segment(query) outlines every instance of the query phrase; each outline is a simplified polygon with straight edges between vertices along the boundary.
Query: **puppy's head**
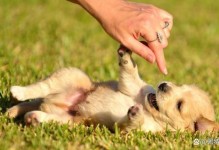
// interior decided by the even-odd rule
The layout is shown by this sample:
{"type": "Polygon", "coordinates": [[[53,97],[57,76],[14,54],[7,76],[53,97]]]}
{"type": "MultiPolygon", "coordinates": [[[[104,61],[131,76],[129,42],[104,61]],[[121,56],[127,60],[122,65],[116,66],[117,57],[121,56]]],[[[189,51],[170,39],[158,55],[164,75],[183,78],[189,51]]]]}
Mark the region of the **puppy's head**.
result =
{"type": "Polygon", "coordinates": [[[168,124],[170,127],[170,129],[177,130],[175,129],[185,130],[185,129],[193,131],[198,131],[205,132],[206,130],[211,131],[218,131],[219,128],[217,123],[213,121],[215,117],[214,114],[214,110],[209,98],[205,92],[201,90],[194,86],[185,85],[181,86],[177,86],[172,83],[168,82],[163,82],[158,85],[156,94],[148,94],[145,102],[147,110],[153,115],[156,120],[162,124],[168,124]]]}

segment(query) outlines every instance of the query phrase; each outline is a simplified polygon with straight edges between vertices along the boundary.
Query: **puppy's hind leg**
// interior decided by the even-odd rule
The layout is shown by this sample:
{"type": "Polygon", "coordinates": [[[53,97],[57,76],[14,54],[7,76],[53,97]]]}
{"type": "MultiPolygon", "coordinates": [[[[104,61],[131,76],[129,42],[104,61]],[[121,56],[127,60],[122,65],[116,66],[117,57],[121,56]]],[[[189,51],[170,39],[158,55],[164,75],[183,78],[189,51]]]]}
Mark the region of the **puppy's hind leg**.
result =
{"type": "Polygon", "coordinates": [[[88,90],[92,87],[92,83],[89,78],[85,73],[80,70],[76,68],[64,68],[59,70],[54,73],[49,77],[44,80],[41,81],[27,86],[12,86],[10,90],[13,98],[18,99],[16,100],[22,101],[27,99],[42,98],[50,94],[58,93],[64,90],[69,87],[71,87],[88,90]]]}
{"type": "Polygon", "coordinates": [[[140,79],[138,72],[138,69],[136,64],[132,58],[131,55],[131,51],[126,48],[121,46],[118,51],[119,63],[120,68],[119,83],[118,87],[120,91],[121,92],[129,96],[133,96],[137,95],[141,87],[146,84],[140,79]]]}
{"type": "Polygon", "coordinates": [[[53,121],[60,123],[72,123],[73,119],[72,116],[66,113],[67,114],[58,114],[48,113],[40,111],[33,111],[26,113],[24,117],[24,118],[26,125],[38,125],[40,123],[47,123],[53,121]]]}
{"type": "Polygon", "coordinates": [[[14,118],[21,115],[25,114],[27,112],[35,110],[38,110],[42,102],[42,99],[37,99],[35,100],[21,103],[10,108],[6,111],[6,113],[10,118],[14,118]]]}

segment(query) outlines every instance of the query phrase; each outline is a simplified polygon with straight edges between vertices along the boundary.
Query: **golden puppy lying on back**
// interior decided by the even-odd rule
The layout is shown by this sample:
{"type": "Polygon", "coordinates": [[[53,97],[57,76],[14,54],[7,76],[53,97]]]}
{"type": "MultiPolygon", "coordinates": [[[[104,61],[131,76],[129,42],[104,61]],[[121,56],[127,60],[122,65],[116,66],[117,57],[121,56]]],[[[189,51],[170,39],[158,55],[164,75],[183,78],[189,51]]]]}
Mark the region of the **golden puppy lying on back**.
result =
{"type": "Polygon", "coordinates": [[[151,132],[163,131],[167,129],[173,130],[207,131],[219,131],[219,126],[215,121],[214,110],[208,97],[205,93],[196,87],[187,85],[177,86],[169,82],[162,82],[158,87],[156,92],[153,87],[141,80],[139,76],[137,67],[131,56],[131,52],[122,47],[118,50],[119,58],[120,73],[118,82],[114,81],[95,83],[91,81],[87,75],[77,68],[67,68],[59,70],[46,79],[37,83],[27,86],[11,86],[11,92],[12,96],[19,101],[30,99],[34,100],[23,102],[10,108],[7,112],[10,117],[16,117],[25,114],[24,117],[26,124],[35,124],[43,122],[56,121],[62,123],[73,123],[96,124],[104,125],[110,129],[113,129],[115,123],[117,123],[121,130],[130,131],[128,130],[139,128],[144,131],[153,131],[151,132]]]}

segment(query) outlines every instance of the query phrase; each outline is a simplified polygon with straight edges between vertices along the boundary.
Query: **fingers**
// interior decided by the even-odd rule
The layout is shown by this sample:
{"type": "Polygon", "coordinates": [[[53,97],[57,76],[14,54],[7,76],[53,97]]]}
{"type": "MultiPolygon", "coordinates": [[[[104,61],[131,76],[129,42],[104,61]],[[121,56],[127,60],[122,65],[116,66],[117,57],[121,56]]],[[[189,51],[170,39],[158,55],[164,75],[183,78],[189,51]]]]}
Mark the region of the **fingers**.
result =
{"type": "Polygon", "coordinates": [[[142,43],[137,40],[133,38],[130,38],[126,45],[125,45],[126,47],[134,52],[145,59],[151,63],[154,63],[155,61],[156,60],[158,67],[161,72],[166,75],[167,73],[167,71],[165,61],[163,50],[162,46],[156,41],[152,43],[154,44],[150,44],[146,45],[146,43],[142,43]],[[150,49],[148,46],[150,45],[150,49]]]}
{"type": "MultiPolygon", "coordinates": [[[[161,40],[156,40],[152,42],[148,42],[148,46],[153,52],[156,58],[156,60],[158,67],[162,73],[167,74],[166,64],[163,50],[168,44],[167,38],[169,38],[171,29],[172,29],[173,23],[173,19],[172,15],[165,11],[161,9],[157,8],[157,14],[158,12],[157,19],[155,20],[150,20],[153,21],[153,24],[150,24],[155,28],[151,28],[150,32],[149,30],[146,29],[149,29],[147,25],[147,28],[145,25],[144,29],[145,30],[140,32],[145,34],[141,34],[146,41],[152,37],[155,36],[150,34],[152,34],[159,33],[162,38],[163,36],[163,39],[161,40]],[[164,22],[168,22],[169,23],[167,27],[164,22]]],[[[154,39],[158,38],[160,37],[157,37],[154,39]]]]}
{"type": "Polygon", "coordinates": [[[161,17],[163,22],[168,22],[169,24],[170,25],[166,28],[170,31],[171,31],[173,24],[173,16],[167,12],[163,10],[158,8],[158,12],[160,16],[161,17]]]}
{"type": "Polygon", "coordinates": [[[149,48],[145,45],[134,38],[129,38],[126,44],[125,45],[126,47],[134,52],[148,61],[148,62],[153,63],[155,62],[155,58],[154,54],[151,50],[150,48],[149,48]]]}
{"type": "Polygon", "coordinates": [[[166,38],[169,38],[170,37],[170,33],[168,29],[163,29],[163,31],[165,34],[166,38]]]}
{"type": "MultiPolygon", "coordinates": [[[[164,36],[163,40],[166,40],[163,42],[162,40],[161,43],[156,38],[158,38],[154,36],[154,37],[156,40],[150,42],[148,42],[148,46],[153,52],[156,58],[156,62],[157,62],[158,67],[160,69],[160,71],[165,74],[167,74],[167,69],[166,69],[165,58],[164,59],[163,46],[167,46],[167,39],[166,39],[165,33],[161,31],[158,32],[161,33],[161,36],[164,36]],[[162,44],[162,43],[164,43],[164,44],[162,44]],[[166,45],[163,45],[166,44],[166,45]],[[164,43],[165,42],[165,43],[164,43]]],[[[145,33],[143,37],[145,39],[147,40],[148,39],[145,33]]],[[[155,34],[155,33],[154,33],[155,34]]]]}
{"type": "MultiPolygon", "coordinates": [[[[156,51],[155,53],[153,52],[157,61],[158,66],[161,72],[165,74],[167,74],[166,64],[165,63],[165,59],[164,55],[163,50],[161,47],[159,52],[158,50],[156,54],[156,51]]],[[[144,41],[141,41],[141,43],[148,47],[150,45],[144,41]]]]}
{"type": "Polygon", "coordinates": [[[158,33],[160,38],[161,37],[162,38],[159,43],[156,43],[156,45],[160,44],[162,47],[163,48],[167,47],[168,44],[167,37],[169,34],[168,35],[168,30],[166,34],[165,32],[162,28],[157,21],[153,21],[156,23],[146,24],[142,26],[140,31],[139,31],[141,36],[151,45],[155,44],[155,42],[158,38],[158,33]],[[167,36],[165,35],[167,34],[167,36]]]}
{"type": "Polygon", "coordinates": [[[166,38],[169,38],[170,37],[170,33],[169,26],[170,25],[169,22],[165,21],[167,22],[164,22],[160,23],[163,31],[165,34],[166,38]],[[167,25],[167,23],[168,23],[168,24],[167,25]]]}
{"type": "Polygon", "coordinates": [[[156,62],[160,71],[164,74],[166,75],[167,73],[166,65],[165,60],[163,49],[158,41],[156,39],[156,41],[149,43],[148,44],[149,48],[153,51],[156,58],[156,62]]]}
{"type": "Polygon", "coordinates": [[[148,24],[143,26],[141,31],[140,32],[142,37],[147,41],[148,45],[148,46],[155,56],[157,64],[159,69],[162,73],[167,74],[167,72],[165,60],[163,50],[163,48],[167,47],[168,43],[167,38],[168,34],[168,30],[164,31],[161,26],[157,21],[153,20],[154,23],[152,25],[152,23],[148,25],[148,24]]]}

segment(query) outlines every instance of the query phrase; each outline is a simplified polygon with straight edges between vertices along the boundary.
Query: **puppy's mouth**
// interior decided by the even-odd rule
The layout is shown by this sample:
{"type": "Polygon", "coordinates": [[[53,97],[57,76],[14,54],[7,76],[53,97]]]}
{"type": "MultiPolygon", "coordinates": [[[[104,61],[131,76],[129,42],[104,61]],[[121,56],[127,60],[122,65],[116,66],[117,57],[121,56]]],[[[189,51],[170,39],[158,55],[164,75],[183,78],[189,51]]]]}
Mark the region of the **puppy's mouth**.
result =
{"type": "Polygon", "coordinates": [[[149,103],[151,107],[154,107],[158,112],[159,110],[159,109],[156,98],[156,94],[151,93],[149,94],[148,94],[147,98],[149,103]]]}

